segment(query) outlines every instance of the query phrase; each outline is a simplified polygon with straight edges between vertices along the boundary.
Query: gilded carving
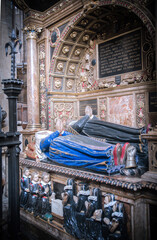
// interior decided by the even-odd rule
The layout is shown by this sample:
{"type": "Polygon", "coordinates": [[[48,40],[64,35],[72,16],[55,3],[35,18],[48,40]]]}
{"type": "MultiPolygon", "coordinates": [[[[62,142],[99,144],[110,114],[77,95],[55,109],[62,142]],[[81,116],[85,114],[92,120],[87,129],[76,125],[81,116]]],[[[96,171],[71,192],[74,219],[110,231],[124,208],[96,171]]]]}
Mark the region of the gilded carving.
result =
{"type": "Polygon", "coordinates": [[[73,31],[70,35],[71,38],[74,39],[77,37],[78,33],[75,31],[73,31]]]}
{"type": "Polygon", "coordinates": [[[66,55],[69,51],[69,49],[70,51],[69,46],[64,46],[62,50],[62,53],[66,55]]]}
{"type": "Polygon", "coordinates": [[[69,79],[66,84],[67,89],[71,90],[73,87],[73,80],[69,79]]]}
{"type": "Polygon", "coordinates": [[[69,67],[69,72],[74,73],[76,68],[77,67],[73,64],[72,63],[69,67]]]}
{"type": "Polygon", "coordinates": [[[81,49],[77,48],[74,53],[75,56],[79,56],[81,52],[81,49]]]}
{"type": "Polygon", "coordinates": [[[87,34],[85,35],[84,35],[82,40],[85,42],[87,42],[89,39],[89,35],[87,34]]]}
{"type": "Polygon", "coordinates": [[[36,39],[38,33],[40,33],[42,29],[41,27],[37,27],[34,25],[28,25],[26,26],[25,26],[23,30],[25,34],[26,33],[27,34],[27,38],[35,38],[36,39]]]}
{"type": "Polygon", "coordinates": [[[54,89],[58,89],[56,90],[61,89],[62,83],[62,79],[58,78],[54,78],[54,89]]]}
{"type": "Polygon", "coordinates": [[[88,23],[88,19],[83,19],[80,24],[85,27],[88,23]]]}
{"type": "Polygon", "coordinates": [[[59,62],[57,65],[57,70],[59,71],[63,71],[63,68],[64,66],[62,62],[59,62]]]}

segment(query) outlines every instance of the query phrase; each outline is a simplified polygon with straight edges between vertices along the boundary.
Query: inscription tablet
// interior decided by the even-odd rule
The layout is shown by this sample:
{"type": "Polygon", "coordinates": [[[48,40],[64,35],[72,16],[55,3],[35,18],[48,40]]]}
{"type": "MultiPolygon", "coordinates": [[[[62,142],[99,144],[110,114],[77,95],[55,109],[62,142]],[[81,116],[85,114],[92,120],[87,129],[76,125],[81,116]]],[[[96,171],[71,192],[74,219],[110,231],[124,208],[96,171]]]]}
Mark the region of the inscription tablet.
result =
{"type": "Polygon", "coordinates": [[[98,46],[99,69],[99,78],[107,77],[109,76],[116,75],[133,71],[141,70],[142,68],[141,51],[141,30],[137,30],[118,37],[100,44],[98,46]]]}

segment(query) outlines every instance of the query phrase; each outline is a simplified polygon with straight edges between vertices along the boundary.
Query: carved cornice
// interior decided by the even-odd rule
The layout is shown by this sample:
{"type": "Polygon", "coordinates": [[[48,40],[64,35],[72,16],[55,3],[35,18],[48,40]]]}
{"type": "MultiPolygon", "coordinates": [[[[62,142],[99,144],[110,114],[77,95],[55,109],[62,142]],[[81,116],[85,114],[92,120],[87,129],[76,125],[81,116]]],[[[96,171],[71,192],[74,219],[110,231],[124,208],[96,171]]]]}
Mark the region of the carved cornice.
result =
{"type": "Polygon", "coordinates": [[[67,175],[69,177],[75,177],[86,180],[95,182],[99,184],[104,184],[110,186],[117,187],[130,190],[130,191],[134,191],[134,192],[146,189],[153,190],[157,191],[157,184],[147,181],[142,181],[140,178],[136,180],[138,181],[131,182],[129,178],[123,177],[125,178],[121,177],[114,176],[114,177],[102,175],[96,173],[86,172],[81,170],[70,168],[60,166],[51,164],[48,164],[41,162],[38,163],[32,160],[28,160],[26,159],[20,158],[20,165],[25,165],[29,167],[36,168],[40,169],[40,170],[58,173],[67,175]]]}

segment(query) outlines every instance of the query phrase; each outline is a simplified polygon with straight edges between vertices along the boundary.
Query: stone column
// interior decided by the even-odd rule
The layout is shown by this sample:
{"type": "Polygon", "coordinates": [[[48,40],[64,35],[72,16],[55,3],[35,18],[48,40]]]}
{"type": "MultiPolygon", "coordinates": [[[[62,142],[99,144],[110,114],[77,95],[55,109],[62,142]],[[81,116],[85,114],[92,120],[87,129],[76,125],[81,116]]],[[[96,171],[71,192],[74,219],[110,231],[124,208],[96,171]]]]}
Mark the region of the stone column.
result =
{"type": "Polygon", "coordinates": [[[37,28],[34,26],[29,26],[24,28],[24,30],[27,35],[26,40],[27,38],[27,106],[28,122],[27,129],[32,130],[39,129],[40,127],[39,105],[39,81],[38,70],[37,51],[37,35],[40,31],[41,33],[41,28],[37,28]]]}

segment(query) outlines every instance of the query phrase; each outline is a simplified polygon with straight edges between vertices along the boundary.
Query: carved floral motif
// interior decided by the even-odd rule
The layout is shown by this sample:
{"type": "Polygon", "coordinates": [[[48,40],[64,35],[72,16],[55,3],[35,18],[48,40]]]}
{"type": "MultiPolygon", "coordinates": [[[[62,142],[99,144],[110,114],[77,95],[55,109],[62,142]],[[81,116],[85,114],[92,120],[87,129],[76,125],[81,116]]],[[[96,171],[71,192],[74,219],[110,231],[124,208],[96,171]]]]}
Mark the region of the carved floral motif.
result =
{"type": "Polygon", "coordinates": [[[66,127],[66,125],[68,120],[72,120],[74,116],[74,106],[72,102],[68,103],[70,102],[66,103],[54,103],[54,123],[56,124],[57,119],[61,119],[64,127],[66,127]]]}

